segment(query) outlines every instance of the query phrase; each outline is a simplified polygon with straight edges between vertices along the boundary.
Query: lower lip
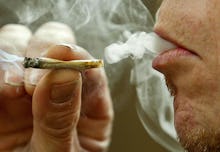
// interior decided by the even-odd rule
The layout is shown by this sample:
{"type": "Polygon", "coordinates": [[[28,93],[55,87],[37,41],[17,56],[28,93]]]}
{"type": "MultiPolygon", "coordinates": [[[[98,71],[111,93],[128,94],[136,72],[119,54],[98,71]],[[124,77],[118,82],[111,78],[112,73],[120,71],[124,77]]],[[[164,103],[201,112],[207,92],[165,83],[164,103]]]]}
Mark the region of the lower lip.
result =
{"type": "Polygon", "coordinates": [[[162,66],[174,63],[178,61],[180,61],[180,59],[184,59],[195,56],[197,55],[193,53],[192,52],[182,48],[175,48],[177,49],[165,51],[160,54],[154,59],[152,64],[153,68],[157,69],[161,67],[162,66]]]}

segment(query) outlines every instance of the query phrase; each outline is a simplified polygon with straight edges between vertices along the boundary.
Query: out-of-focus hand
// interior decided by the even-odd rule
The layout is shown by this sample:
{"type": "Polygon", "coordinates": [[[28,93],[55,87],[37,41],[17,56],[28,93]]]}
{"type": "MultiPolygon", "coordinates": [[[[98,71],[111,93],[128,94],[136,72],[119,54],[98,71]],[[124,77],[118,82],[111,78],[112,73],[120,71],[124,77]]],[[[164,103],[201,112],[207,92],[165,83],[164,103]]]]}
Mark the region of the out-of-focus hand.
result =
{"type": "MultiPolygon", "coordinates": [[[[111,100],[108,88],[107,80],[103,68],[91,69],[81,72],[67,69],[57,70],[45,70],[27,69],[25,72],[25,85],[14,85],[6,84],[3,78],[5,74],[4,71],[0,71],[0,151],[10,151],[27,152],[31,151],[42,152],[54,152],[89,151],[93,152],[104,151],[107,149],[110,139],[111,130],[113,115],[111,100]]],[[[6,25],[0,29],[0,42],[3,41],[0,45],[1,49],[12,52],[15,54],[24,55],[31,57],[42,56],[54,58],[62,60],[87,59],[93,58],[89,53],[81,48],[74,46],[75,41],[72,32],[68,26],[60,23],[51,22],[45,24],[39,28],[33,36],[29,30],[25,27],[20,25],[6,25]],[[56,45],[62,43],[70,45],[56,45]]]]}

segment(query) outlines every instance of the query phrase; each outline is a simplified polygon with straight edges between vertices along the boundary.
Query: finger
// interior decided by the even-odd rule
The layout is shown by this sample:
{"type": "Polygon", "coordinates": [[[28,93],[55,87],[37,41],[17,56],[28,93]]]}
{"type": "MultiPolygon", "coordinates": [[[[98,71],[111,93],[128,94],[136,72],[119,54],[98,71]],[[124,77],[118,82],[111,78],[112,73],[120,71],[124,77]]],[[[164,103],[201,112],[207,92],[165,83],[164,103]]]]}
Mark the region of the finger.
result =
{"type": "MultiPolygon", "coordinates": [[[[78,127],[77,127],[81,145],[86,149],[93,151],[103,151],[108,146],[110,139],[113,117],[113,109],[110,95],[108,87],[107,79],[103,68],[99,68],[93,69],[86,70],[82,72],[83,85],[82,100],[81,116],[79,120],[78,127]]],[[[74,59],[90,59],[91,55],[88,52],[81,48],[72,48],[74,59]]]]}
{"type": "MultiPolygon", "coordinates": [[[[95,119],[108,118],[113,116],[113,112],[110,110],[112,106],[111,102],[111,98],[109,92],[107,80],[106,75],[103,68],[98,68],[94,69],[90,69],[82,71],[83,85],[83,105],[82,113],[85,114],[90,117],[95,119]],[[94,99],[93,103],[90,99],[94,99]]],[[[47,56],[51,57],[52,58],[64,60],[80,60],[93,59],[93,57],[84,49],[80,47],[75,45],[70,45],[65,44],[57,46],[57,49],[54,49],[47,52],[47,56]],[[61,55],[64,54],[66,55],[61,55]]]]}
{"type": "Polygon", "coordinates": [[[25,26],[17,24],[10,24],[3,26],[0,30],[0,39],[3,43],[0,44],[1,45],[1,49],[8,52],[8,53],[15,54],[20,56],[24,56],[26,52],[26,48],[29,41],[32,35],[31,31],[25,26]]]}
{"type": "Polygon", "coordinates": [[[42,53],[52,46],[58,44],[63,43],[67,43],[74,44],[75,42],[75,38],[71,29],[71,28],[66,25],[62,23],[54,22],[50,22],[43,24],[35,33],[30,41],[27,51],[27,54],[25,54],[29,57],[37,57],[41,55],[41,53],[42,53]]]}
{"type": "MultiPolygon", "coordinates": [[[[26,56],[31,57],[36,57],[41,56],[47,52],[49,48],[57,44],[64,43],[75,43],[75,40],[74,35],[71,29],[66,25],[61,23],[55,22],[48,22],[50,23],[43,24],[35,33],[31,40],[27,49],[27,53],[26,56]]],[[[36,84],[38,83],[39,77],[42,77],[45,73],[49,72],[47,70],[31,69],[27,69],[25,73],[25,87],[27,91],[29,94],[33,94],[34,89],[36,84]]]]}
{"type": "MultiPolygon", "coordinates": [[[[109,92],[107,77],[103,68],[96,68],[94,69],[90,69],[82,71],[83,87],[83,93],[82,91],[83,97],[82,95],[83,101],[83,106],[82,113],[92,118],[97,119],[108,119],[113,117],[113,111],[108,109],[112,109],[111,98],[109,92]],[[94,99],[92,103],[91,99],[94,99]]],[[[92,59],[93,57],[84,49],[78,46],[74,45],[66,45],[66,47],[70,49],[69,53],[69,57],[73,60],[80,60],[92,59]]]]}
{"type": "MultiPolygon", "coordinates": [[[[31,36],[31,31],[26,27],[22,25],[13,24],[9,24],[4,26],[0,29],[0,49],[1,49],[9,53],[14,54],[19,56],[23,56],[25,53],[25,49],[29,40],[31,36]]],[[[23,82],[23,70],[14,67],[6,64],[1,63],[1,67],[6,66],[3,68],[7,69],[6,71],[2,70],[0,72],[0,95],[15,98],[22,95],[24,93],[23,82]]]]}
{"type": "Polygon", "coordinates": [[[78,125],[78,132],[80,137],[83,137],[81,142],[81,146],[82,145],[88,149],[93,149],[94,151],[102,149],[105,149],[109,143],[111,133],[113,117],[113,109],[111,100],[108,88],[108,86],[104,71],[101,69],[92,69],[84,72],[83,76],[82,74],[83,80],[83,88],[81,116],[78,125]],[[97,143],[95,147],[93,143],[97,143]]]}
{"type": "Polygon", "coordinates": [[[33,95],[33,110],[34,124],[34,128],[31,147],[33,151],[45,151],[49,152],[60,151],[70,151],[74,143],[76,149],[79,150],[78,140],[72,140],[77,136],[76,132],[76,128],[80,113],[81,99],[81,92],[82,82],[80,73],[75,71],[69,70],[55,70],[47,74],[41,79],[37,85],[33,95]]]}
{"type": "MultiPolygon", "coordinates": [[[[106,148],[107,143],[109,143],[110,136],[111,132],[113,117],[112,103],[111,100],[108,87],[107,80],[104,70],[101,68],[96,69],[91,69],[83,71],[82,72],[83,85],[82,100],[81,116],[77,128],[80,139],[84,139],[80,141],[80,142],[83,147],[87,149],[94,150],[94,151],[106,148]],[[99,144],[93,145],[93,143],[101,143],[99,144]]],[[[61,52],[67,55],[61,59],[64,60],[68,60],[73,59],[71,60],[82,59],[91,59],[92,57],[88,52],[81,48],[77,46],[71,45],[66,45],[65,49],[61,52]]],[[[60,57],[61,55],[60,49],[55,49],[55,50],[47,52],[47,55],[54,58],[60,57]]],[[[61,47],[63,46],[58,46],[61,47]]]]}

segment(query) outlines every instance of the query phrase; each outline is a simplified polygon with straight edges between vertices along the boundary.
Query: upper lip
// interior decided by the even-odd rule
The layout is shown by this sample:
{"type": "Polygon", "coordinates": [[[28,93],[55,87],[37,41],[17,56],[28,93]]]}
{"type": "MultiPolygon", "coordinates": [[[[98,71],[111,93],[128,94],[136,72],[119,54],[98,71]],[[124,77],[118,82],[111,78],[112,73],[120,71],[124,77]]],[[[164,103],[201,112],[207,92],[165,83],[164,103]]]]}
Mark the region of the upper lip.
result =
{"type": "MultiPolygon", "coordinates": [[[[200,57],[198,53],[188,48],[182,44],[181,44],[176,40],[172,38],[167,34],[166,34],[158,29],[154,29],[154,32],[161,37],[166,40],[172,43],[177,46],[177,47],[182,48],[192,53],[193,54],[194,54],[199,57],[200,57]]],[[[163,50],[166,51],[168,50],[163,50]]]]}

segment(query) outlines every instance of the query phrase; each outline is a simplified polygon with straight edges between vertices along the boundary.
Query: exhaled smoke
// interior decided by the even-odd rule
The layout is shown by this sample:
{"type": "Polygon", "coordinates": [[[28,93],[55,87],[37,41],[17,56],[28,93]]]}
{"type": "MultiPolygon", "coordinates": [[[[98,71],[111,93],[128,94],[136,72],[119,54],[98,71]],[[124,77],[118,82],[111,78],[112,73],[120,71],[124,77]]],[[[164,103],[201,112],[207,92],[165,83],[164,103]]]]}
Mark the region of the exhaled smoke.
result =
{"type": "Polygon", "coordinates": [[[131,56],[134,61],[134,66],[131,72],[131,81],[136,87],[136,91],[139,101],[137,105],[138,114],[145,128],[152,137],[158,142],[168,149],[172,151],[182,151],[181,146],[177,143],[175,130],[173,124],[173,110],[171,102],[172,98],[170,97],[164,82],[163,76],[154,70],[153,70],[151,65],[153,58],[161,52],[167,50],[176,48],[175,45],[163,39],[154,33],[137,32],[137,33],[131,35],[125,43],[121,42],[115,43],[108,46],[105,50],[105,56],[107,61],[111,64],[116,63],[130,56],[131,56]]]}
{"type": "Polygon", "coordinates": [[[165,40],[160,37],[155,33],[154,32],[150,33],[140,32],[142,33],[136,33],[130,36],[128,40],[124,43],[121,42],[112,44],[105,49],[105,57],[109,64],[110,63],[115,63],[120,61],[120,60],[128,57],[131,56],[135,59],[138,59],[143,58],[144,54],[147,54],[151,56],[155,56],[159,54],[161,52],[167,50],[176,48],[177,47],[173,44],[165,40]]]}
{"type": "MultiPolygon", "coordinates": [[[[15,22],[24,24],[35,30],[42,24],[51,20],[65,23],[72,27],[75,33],[78,44],[86,49],[94,56],[98,58],[103,58],[104,54],[104,49],[111,44],[119,41],[123,42],[128,39],[133,34],[137,32],[151,32],[154,22],[153,18],[150,13],[145,4],[147,4],[152,11],[155,13],[156,3],[161,0],[143,0],[144,4],[141,0],[15,0],[0,0],[0,8],[6,8],[3,10],[7,11],[7,15],[1,14],[0,24],[10,23],[15,22]]],[[[115,101],[115,108],[117,109],[123,106],[126,106],[127,101],[130,99],[138,100],[138,113],[146,129],[152,137],[168,149],[172,151],[179,151],[180,148],[175,139],[176,136],[173,125],[173,117],[167,117],[167,113],[172,116],[172,107],[169,96],[169,94],[166,90],[161,76],[151,68],[152,55],[144,54],[143,58],[132,60],[124,60],[118,64],[114,64],[114,66],[106,64],[106,73],[109,78],[109,82],[113,99],[115,101]],[[136,91],[138,97],[134,98],[135,94],[131,91],[136,91]],[[129,83],[130,75],[133,86],[129,83]]],[[[137,39],[137,42],[144,46],[146,45],[144,42],[137,39]]],[[[135,50],[137,44],[132,44],[132,50],[135,50]]]]}

